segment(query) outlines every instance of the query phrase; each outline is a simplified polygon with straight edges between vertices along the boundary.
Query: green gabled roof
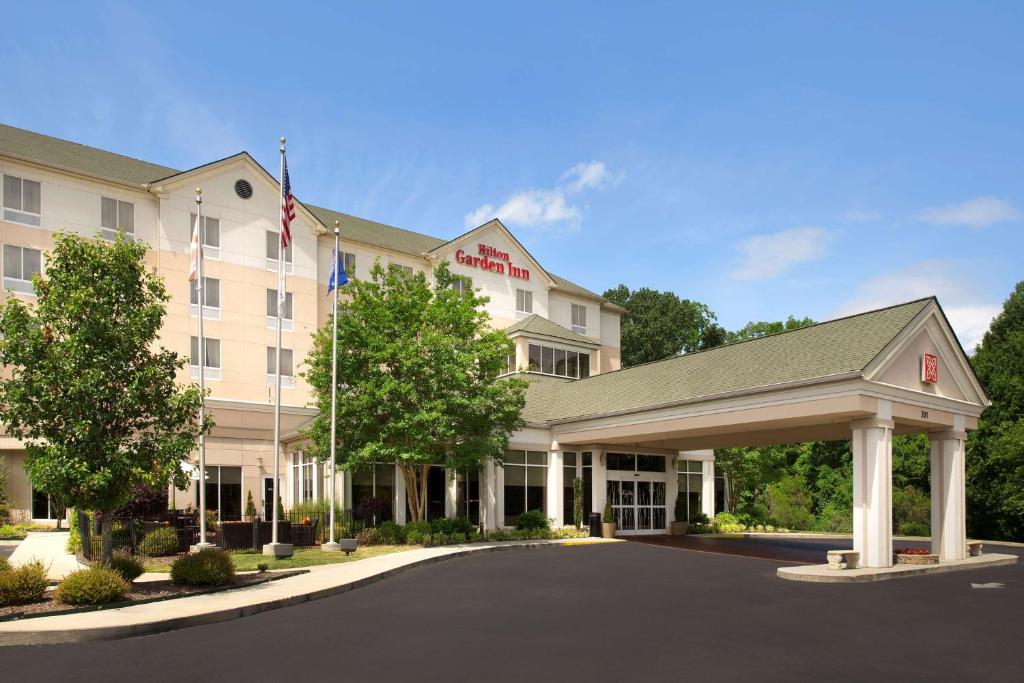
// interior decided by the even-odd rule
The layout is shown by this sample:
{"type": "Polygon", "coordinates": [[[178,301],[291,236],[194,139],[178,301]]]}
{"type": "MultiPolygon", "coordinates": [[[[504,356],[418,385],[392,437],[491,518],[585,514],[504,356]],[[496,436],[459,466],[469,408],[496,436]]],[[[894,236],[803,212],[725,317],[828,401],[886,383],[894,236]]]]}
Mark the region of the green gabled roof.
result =
{"type": "Polygon", "coordinates": [[[532,314],[505,328],[505,332],[510,335],[517,332],[539,335],[563,340],[574,343],[590,346],[599,345],[596,341],[572,331],[537,314],[532,314]]]}
{"type": "Polygon", "coordinates": [[[0,153],[15,158],[122,184],[141,186],[147,183],[178,173],[176,169],[158,165],[103,150],[6,125],[0,123],[0,153]]]}
{"type": "Polygon", "coordinates": [[[514,376],[522,378],[528,381],[526,392],[526,402],[521,415],[527,424],[542,424],[546,422],[553,402],[560,388],[566,384],[569,380],[560,377],[530,373],[520,373],[514,376]]]}
{"type": "Polygon", "coordinates": [[[934,299],[930,298],[817,324],[800,329],[718,347],[564,383],[542,397],[542,407],[529,407],[532,415],[544,410],[548,421],[577,418],[640,409],[798,381],[822,379],[846,373],[861,372],[934,299]]]}
{"type": "MultiPolygon", "coordinates": [[[[141,186],[177,175],[185,171],[140,160],[92,147],[35,132],[0,124],[0,154],[21,160],[126,185],[141,186]]],[[[340,222],[342,240],[349,240],[418,257],[449,241],[420,233],[379,223],[303,202],[304,206],[330,230],[335,220],[340,222]]],[[[560,290],[605,301],[603,297],[563,278],[551,274],[560,290]]]]}

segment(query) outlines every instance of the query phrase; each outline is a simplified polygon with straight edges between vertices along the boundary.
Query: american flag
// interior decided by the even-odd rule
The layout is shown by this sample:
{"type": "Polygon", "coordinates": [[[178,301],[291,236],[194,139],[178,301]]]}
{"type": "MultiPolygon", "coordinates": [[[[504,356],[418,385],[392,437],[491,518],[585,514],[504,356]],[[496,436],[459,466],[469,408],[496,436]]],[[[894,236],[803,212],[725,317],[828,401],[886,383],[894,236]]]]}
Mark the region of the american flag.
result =
{"type": "Polygon", "coordinates": [[[294,199],[292,193],[286,159],[284,165],[282,191],[281,220],[281,248],[284,249],[288,247],[291,241],[290,223],[295,217],[294,199]]]}

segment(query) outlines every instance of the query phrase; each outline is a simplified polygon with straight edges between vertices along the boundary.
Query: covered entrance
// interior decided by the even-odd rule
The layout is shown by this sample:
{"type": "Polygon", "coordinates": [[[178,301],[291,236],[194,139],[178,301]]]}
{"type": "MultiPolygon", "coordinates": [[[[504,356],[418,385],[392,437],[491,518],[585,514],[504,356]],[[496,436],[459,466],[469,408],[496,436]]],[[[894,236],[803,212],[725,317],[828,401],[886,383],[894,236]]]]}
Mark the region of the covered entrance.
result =
{"type": "Polygon", "coordinates": [[[666,455],[636,453],[608,452],[606,456],[607,466],[606,490],[616,521],[618,532],[623,535],[663,534],[667,526],[667,494],[666,455]]]}

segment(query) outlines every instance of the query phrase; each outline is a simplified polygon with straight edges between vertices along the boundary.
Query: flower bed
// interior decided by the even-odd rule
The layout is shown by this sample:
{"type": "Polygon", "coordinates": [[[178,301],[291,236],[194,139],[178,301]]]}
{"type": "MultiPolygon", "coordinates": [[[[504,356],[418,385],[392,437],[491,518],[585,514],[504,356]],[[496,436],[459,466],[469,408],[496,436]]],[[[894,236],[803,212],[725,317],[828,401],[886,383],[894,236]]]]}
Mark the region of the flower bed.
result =
{"type": "Polygon", "coordinates": [[[896,564],[913,565],[929,565],[938,563],[938,556],[930,552],[930,550],[921,548],[895,548],[895,554],[896,564]]]}

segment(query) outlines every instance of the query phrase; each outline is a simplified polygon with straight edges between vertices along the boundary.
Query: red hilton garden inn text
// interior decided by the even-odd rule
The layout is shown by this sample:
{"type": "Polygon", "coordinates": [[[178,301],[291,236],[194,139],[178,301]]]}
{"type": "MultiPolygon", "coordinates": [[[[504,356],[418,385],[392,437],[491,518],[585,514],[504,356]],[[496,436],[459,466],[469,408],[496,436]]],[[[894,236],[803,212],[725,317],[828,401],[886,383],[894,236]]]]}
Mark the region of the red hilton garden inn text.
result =
{"type": "Polygon", "coordinates": [[[530,280],[529,270],[511,264],[509,253],[500,251],[488,245],[478,244],[478,255],[470,255],[460,249],[455,252],[455,259],[458,263],[497,273],[506,274],[506,264],[508,270],[507,275],[524,280],[530,280]]]}

